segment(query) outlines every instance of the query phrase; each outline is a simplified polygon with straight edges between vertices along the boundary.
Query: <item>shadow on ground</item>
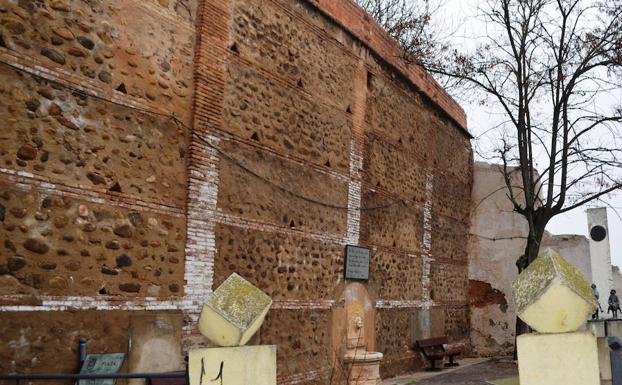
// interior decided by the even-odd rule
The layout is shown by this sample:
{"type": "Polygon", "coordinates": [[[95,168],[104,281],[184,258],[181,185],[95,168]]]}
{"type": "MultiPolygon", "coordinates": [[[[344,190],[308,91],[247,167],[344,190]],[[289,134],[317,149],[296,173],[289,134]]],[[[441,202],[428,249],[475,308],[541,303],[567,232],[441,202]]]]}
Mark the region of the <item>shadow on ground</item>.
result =
{"type": "Polygon", "coordinates": [[[517,377],[518,372],[516,363],[510,360],[505,359],[493,360],[485,362],[458,369],[458,370],[446,373],[441,373],[433,377],[405,383],[407,385],[518,385],[517,377]]]}

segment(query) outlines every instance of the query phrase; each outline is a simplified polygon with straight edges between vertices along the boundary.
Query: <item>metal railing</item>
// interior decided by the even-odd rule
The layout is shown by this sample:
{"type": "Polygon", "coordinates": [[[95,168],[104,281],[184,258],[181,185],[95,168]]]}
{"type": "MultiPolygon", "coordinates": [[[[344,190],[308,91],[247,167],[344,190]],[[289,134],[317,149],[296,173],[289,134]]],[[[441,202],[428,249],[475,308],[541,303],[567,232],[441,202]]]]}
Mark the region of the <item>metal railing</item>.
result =
{"type": "Polygon", "coordinates": [[[23,381],[60,380],[78,380],[101,379],[123,379],[146,378],[144,379],[157,378],[161,379],[166,378],[187,378],[187,373],[183,371],[179,372],[165,372],[155,373],[145,372],[125,373],[103,374],[85,374],[75,373],[53,374],[30,374],[8,375],[0,375],[0,381],[14,381],[18,382],[23,381]]]}
{"type": "MultiPolygon", "coordinates": [[[[77,385],[80,380],[113,379],[138,379],[143,378],[147,380],[147,385],[153,382],[152,379],[185,379],[184,383],[189,385],[188,372],[187,371],[161,372],[144,372],[122,373],[97,374],[91,373],[69,373],[47,374],[26,374],[0,375],[0,382],[13,382],[18,385],[23,381],[53,381],[74,380],[77,385]]],[[[79,367],[81,368],[86,358],[87,342],[82,336],[79,340],[78,357],[79,367]]]]}

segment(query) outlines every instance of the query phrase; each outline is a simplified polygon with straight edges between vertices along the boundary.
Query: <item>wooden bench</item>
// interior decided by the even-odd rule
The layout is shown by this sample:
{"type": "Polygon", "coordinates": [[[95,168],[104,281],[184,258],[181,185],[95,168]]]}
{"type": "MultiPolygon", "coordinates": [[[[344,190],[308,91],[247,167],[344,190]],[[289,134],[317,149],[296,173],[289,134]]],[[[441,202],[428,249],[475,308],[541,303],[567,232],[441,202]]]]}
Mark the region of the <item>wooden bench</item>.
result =
{"type": "Polygon", "coordinates": [[[439,337],[421,340],[416,341],[416,346],[422,353],[426,360],[430,361],[431,367],[425,370],[436,371],[441,370],[441,368],[436,367],[436,360],[442,360],[447,357],[450,361],[444,365],[447,366],[458,366],[459,364],[454,362],[454,357],[464,352],[464,344],[449,344],[447,336],[439,337]]]}

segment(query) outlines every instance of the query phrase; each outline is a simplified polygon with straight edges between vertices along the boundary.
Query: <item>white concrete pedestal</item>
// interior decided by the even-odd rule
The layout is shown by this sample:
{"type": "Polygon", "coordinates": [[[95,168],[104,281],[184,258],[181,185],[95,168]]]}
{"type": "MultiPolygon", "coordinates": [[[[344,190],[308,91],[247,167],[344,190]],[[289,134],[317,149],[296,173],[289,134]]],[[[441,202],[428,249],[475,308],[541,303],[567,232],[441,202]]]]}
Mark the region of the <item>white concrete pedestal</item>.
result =
{"type": "Polygon", "coordinates": [[[189,373],[190,385],[206,385],[219,384],[222,382],[214,379],[223,379],[222,383],[228,385],[276,385],[276,345],[260,345],[258,346],[249,346],[218,348],[195,349],[189,351],[189,373]]]}
{"type": "Polygon", "coordinates": [[[517,345],[520,385],[600,385],[597,340],[590,332],[571,332],[567,333],[543,334],[527,334],[517,337],[517,345]]]}

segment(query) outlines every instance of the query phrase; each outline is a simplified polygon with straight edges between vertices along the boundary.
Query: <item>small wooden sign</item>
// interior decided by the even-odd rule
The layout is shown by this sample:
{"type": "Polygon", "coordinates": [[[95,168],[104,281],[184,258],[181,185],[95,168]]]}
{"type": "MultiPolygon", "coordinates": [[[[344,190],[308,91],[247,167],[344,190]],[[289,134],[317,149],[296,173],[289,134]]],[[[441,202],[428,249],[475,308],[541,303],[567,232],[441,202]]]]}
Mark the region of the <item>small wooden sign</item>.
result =
{"type": "MultiPolygon", "coordinates": [[[[88,354],[84,362],[80,371],[81,374],[113,374],[118,373],[122,366],[125,357],[125,353],[112,353],[108,354],[88,354]]],[[[114,385],[117,379],[91,379],[89,380],[80,380],[78,385],[114,385]]]]}
{"type": "Polygon", "coordinates": [[[345,271],[345,279],[364,280],[369,280],[370,250],[366,248],[349,245],[346,246],[345,271]]]}

